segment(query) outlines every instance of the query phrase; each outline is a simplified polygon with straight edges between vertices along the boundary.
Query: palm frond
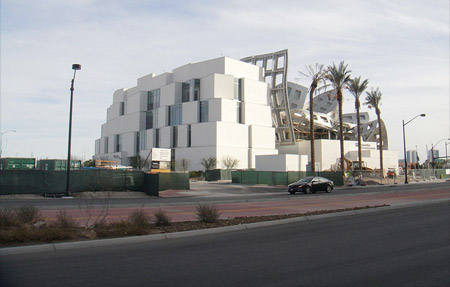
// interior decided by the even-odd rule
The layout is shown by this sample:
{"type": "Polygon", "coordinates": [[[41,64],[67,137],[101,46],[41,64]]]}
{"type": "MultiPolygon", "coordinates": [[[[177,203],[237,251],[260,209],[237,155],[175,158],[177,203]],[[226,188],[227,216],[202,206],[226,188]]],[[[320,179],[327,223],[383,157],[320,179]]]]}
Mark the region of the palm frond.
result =
{"type": "Polygon", "coordinates": [[[369,82],[368,81],[367,79],[366,79],[361,82],[361,76],[359,77],[355,77],[354,79],[350,79],[348,86],[348,89],[353,96],[357,99],[358,99],[367,87],[369,82]]]}
{"type": "Polygon", "coordinates": [[[379,88],[375,88],[377,89],[375,90],[372,88],[370,92],[366,92],[366,101],[364,104],[369,106],[369,109],[371,106],[376,109],[380,107],[378,106],[381,106],[381,102],[382,94],[379,90],[379,88]]]}

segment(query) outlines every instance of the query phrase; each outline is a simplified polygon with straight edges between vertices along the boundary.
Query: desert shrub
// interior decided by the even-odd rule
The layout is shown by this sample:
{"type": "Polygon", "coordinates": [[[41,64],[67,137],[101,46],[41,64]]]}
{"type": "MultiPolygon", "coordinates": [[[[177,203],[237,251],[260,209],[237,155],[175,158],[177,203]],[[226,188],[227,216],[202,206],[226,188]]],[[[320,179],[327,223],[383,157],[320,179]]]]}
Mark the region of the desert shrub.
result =
{"type": "Polygon", "coordinates": [[[17,225],[17,220],[14,211],[10,209],[0,209],[0,228],[3,229],[15,226],[17,225]]]}
{"type": "Polygon", "coordinates": [[[34,206],[23,206],[15,210],[15,214],[18,221],[22,224],[26,224],[35,223],[40,220],[42,219],[41,211],[36,207],[34,206]]]}
{"type": "Polygon", "coordinates": [[[68,229],[77,227],[77,224],[74,218],[69,214],[67,210],[59,210],[57,214],[56,215],[56,220],[52,225],[52,226],[65,229],[68,229]]]}
{"type": "Polygon", "coordinates": [[[197,218],[200,222],[211,223],[215,223],[219,219],[220,215],[219,211],[216,206],[207,204],[200,204],[195,208],[197,209],[196,216],[197,214],[197,218]]]}
{"type": "Polygon", "coordinates": [[[158,226],[167,226],[171,224],[171,219],[167,214],[166,212],[160,209],[160,210],[156,212],[153,214],[155,218],[155,225],[158,226]]]}
{"type": "Polygon", "coordinates": [[[97,224],[94,228],[97,238],[121,237],[133,235],[143,235],[148,234],[148,228],[142,228],[138,225],[130,223],[130,221],[124,220],[120,221],[97,224]]]}
{"type": "Polygon", "coordinates": [[[0,239],[1,245],[15,244],[19,243],[30,242],[47,242],[69,240],[74,238],[74,233],[66,229],[55,228],[53,227],[39,228],[35,228],[27,226],[23,226],[14,229],[6,230],[0,230],[0,239]]]}
{"type": "Polygon", "coordinates": [[[147,214],[141,209],[138,209],[134,211],[129,215],[129,220],[132,225],[141,229],[145,229],[149,227],[150,225],[150,223],[151,217],[147,214]]]}

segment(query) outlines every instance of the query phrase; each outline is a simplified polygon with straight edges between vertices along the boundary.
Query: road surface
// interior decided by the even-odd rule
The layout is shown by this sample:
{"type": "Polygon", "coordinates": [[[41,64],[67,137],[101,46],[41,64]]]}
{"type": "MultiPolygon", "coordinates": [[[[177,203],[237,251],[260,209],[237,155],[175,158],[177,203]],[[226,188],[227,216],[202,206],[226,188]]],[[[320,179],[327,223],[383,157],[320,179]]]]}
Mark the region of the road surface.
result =
{"type": "Polygon", "coordinates": [[[136,244],[30,254],[2,256],[0,263],[0,286],[9,286],[314,286],[448,286],[450,282],[450,202],[446,202],[415,207],[407,207],[351,216],[323,219],[248,230],[136,244]]]}

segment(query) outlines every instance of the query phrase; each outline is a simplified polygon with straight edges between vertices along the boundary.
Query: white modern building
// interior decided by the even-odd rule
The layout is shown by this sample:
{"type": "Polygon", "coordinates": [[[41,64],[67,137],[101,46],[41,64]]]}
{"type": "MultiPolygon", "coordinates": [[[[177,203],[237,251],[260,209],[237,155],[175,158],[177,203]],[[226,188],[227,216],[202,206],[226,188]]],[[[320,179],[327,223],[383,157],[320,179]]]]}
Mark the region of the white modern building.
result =
{"type": "Polygon", "coordinates": [[[172,148],[172,158],[175,162],[185,160],[189,163],[188,170],[200,170],[204,168],[199,164],[203,158],[214,157],[220,162],[225,157],[232,157],[239,160],[238,168],[255,168],[255,155],[264,155],[277,154],[275,135],[272,120],[268,94],[268,84],[263,81],[263,71],[260,67],[226,57],[185,65],[174,70],[157,76],[150,74],[138,79],[136,86],[128,89],[121,89],[114,92],[112,105],[107,109],[107,120],[101,129],[101,138],[96,140],[95,159],[119,161],[123,165],[130,165],[134,157],[147,158],[151,148],[172,148]]]}
{"type": "MultiPolygon", "coordinates": [[[[107,110],[106,122],[101,126],[101,137],[95,141],[95,159],[116,161],[123,165],[131,165],[138,159],[149,164],[148,160],[152,148],[171,148],[172,162],[187,164],[181,169],[202,170],[201,160],[213,157],[218,161],[217,168],[223,168],[221,161],[227,157],[239,160],[238,168],[271,171],[305,171],[310,169],[309,112],[308,88],[286,81],[287,65],[287,50],[275,53],[246,58],[241,61],[225,57],[185,65],[160,75],[150,74],[138,79],[135,87],[114,91],[112,104],[107,110]],[[257,61],[263,61],[263,66],[258,65],[257,61]]],[[[340,150],[337,138],[338,125],[336,93],[332,90],[316,96],[314,102],[314,123],[316,131],[316,171],[338,169],[340,150]]],[[[378,133],[378,121],[370,121],[368,113],[360,114],[362,125],[362,153],[364,166],[373,169],[379,168],[378,133]]],[[[346,114],[345,119],[345,157],[347,161],[357,161],[356,114],[346,114]]],[[[384,169],[398,169],[398,152],[387,151],[387,133],[383,122],[384,169]]]]}

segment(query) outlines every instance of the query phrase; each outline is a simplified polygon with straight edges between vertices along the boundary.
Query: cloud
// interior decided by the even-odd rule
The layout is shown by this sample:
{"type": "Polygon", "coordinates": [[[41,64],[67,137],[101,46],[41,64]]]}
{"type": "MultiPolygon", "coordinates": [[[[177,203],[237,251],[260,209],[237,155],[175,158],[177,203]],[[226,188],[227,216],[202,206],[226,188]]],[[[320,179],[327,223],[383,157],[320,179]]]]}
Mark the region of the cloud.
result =
{"type": "MultiPolygon", "coordinates": [[[[78,62],[82,65],[75,82],[73,145],[74,155],[94,154],[94,140],[100,137],[101,125],[106,121],[106,109],[112,102],[112,94],[116,89],[136,86],[136,79],[152,72],[158,74],[166,72],[185,64],[223,56],[239,59],[248,56],[289,48],[289,79],[294,81],[304,66],[318,62],[326,65],[345,60],[354,75],[369,79],[370,84],[381,89],[383,93],[382,115],[387,124],[391,148],[402,151],[401,120],[425,112],[430,115],[419,123],[428,125],[417,135],[408,135],[408,142],[424,150],[424,145],[448,136],[448,120],[443,120],[443,114],[448,116],[449,72],[449,5],[447,1],[347,1],[343,3],[335,1],[106,1],[93,0],[75,1],[44,0],[40,1],[2,0],[1,5],[1,130],[16,129],[16,133],[3,136],[8,140],[7,155],[29,156],[31,149],[35,156],[64,158],[66,154],[70,84],[73,73],[71,65],[78,62]]],[[[353,103],[349,94],[344,107],[348,112],[353,112],[353,103]]],[[[300,79],[299,84],[310,86],[306,81],[300,79]]]]}

